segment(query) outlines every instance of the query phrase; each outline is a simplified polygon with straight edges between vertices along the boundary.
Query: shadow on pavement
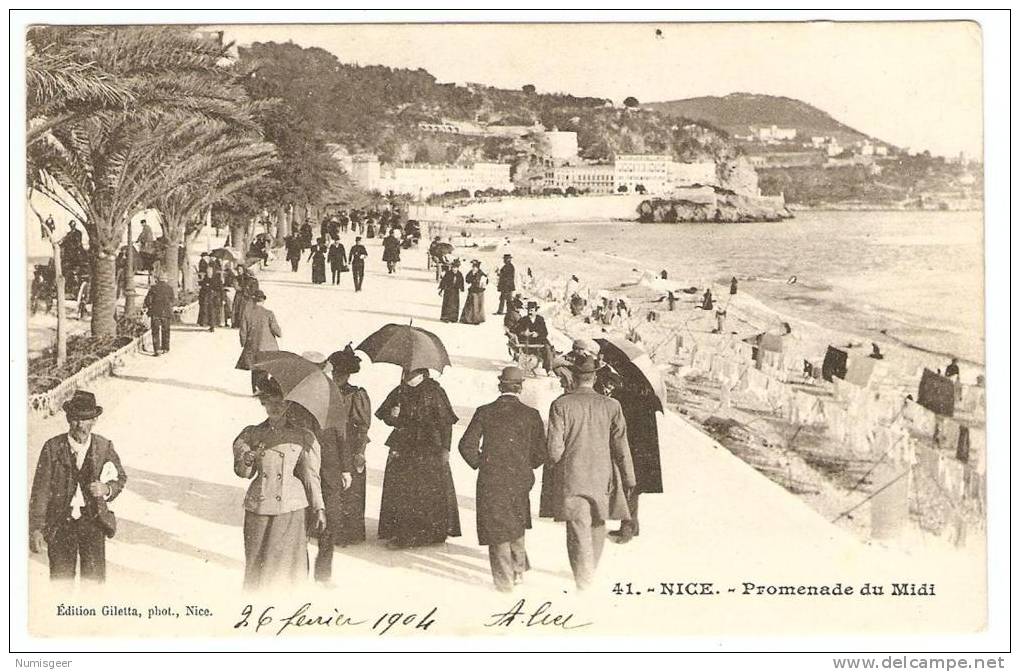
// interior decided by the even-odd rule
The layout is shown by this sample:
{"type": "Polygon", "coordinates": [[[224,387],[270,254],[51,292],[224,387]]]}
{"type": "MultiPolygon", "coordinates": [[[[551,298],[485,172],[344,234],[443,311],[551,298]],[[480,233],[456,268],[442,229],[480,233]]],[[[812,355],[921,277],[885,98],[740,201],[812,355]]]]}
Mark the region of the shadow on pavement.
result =
{"type": "MultiPolygon", "coordinates": [[[[116,539],[122,543],[128,544],[145,545],[160,550],[189,556],[207,562],[211,561],[228,568],[237,569],[243,569],[244,564],[241,560],[197,547],[182,541],[171,532],[121,518],[119,518],[116,539]]],[[[238,546],[242,546],[242,539],[238,533],[238,546]]]]}
{"type": "Polygon", "coordinates": [[[241,487],[209,482],[189,477],[160,474],[133,467],[128,463],[124,468],[128,475],[126,489],[154,503],[161,504],[169,503],[182,512],[211,522],[241,528],[243,521],[243,504],[245,489],[241,487]]]}
{"type": "Polygon", "coordinates": [[[164,379],[141,376],[135,376],[120,374],[115,374],[110,377],[119,380],[124,380],[133,382],[159,384],[199,391],[212,392],[238,398],[251,399],[251,395],[239,393],[222,388],[214,386],[173,379],[164,379]]]}

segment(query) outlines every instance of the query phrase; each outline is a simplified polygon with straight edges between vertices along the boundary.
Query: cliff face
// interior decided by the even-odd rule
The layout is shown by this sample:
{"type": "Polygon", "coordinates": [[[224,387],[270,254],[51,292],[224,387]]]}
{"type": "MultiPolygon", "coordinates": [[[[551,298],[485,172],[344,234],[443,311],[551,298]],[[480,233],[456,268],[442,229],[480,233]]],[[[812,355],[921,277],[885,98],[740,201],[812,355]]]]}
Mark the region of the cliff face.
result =
{"type": "Polygon", "coordinates": [[[769,222],[792,218],[793,214],[787,209],[780,199],[755,197],[736,194],[725,190],[717,190],[711,199],[688,200],[680,196],[672,198],[655,198],[642,201],[637,208],[638,221],[644,223],[757,222],[769,222]]]}

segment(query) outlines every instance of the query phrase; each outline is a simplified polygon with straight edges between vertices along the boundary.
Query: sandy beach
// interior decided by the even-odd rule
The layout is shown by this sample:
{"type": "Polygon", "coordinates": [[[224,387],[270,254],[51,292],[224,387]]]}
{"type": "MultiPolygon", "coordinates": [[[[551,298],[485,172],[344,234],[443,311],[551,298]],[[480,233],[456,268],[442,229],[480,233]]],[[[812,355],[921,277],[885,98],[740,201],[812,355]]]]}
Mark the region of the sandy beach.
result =
{"type": "MultiPolygon", "coordinates": [[[[818,421],[812,427],[785,413],[776,399],[764,404],[740,391],[747,379],[720,381],[707,363],[696,367],[692,350],[718,347],[716,315],[699,308],[705,286],[712,286],[717,304],[726,308],[725,331],[731,341],[742,342],[764,333],[783,337],[786,351],[820,366],[829,345],[839,346],[855,357],[867,357],[875,338],[830,328],[822,317],[815,321],[783,311],[740,289],[735,296],[705,277],[682,277],[682,270],[670,267],[668,281],[658,277],[662,267],[652,258],[630,258],[624,241],[617,250],[590,249],[582,228],[600,210],[612,220],[625,219],[629,200],[614,196],[548,199],[508,199],[447,209],[444,224],[435,228],[458,245],[480,245],[457,250],[461,258],[481,258],[487,271],[494,274],[504,252],[512,252],[519,277],[525,278],[525,294],[542,300],[545,317],[571,338],[609,333],[637,336],[666,374],[674,407],[737,455],[832,520],[866,538],[872,535],[868,504],[854,508],[862,498],[883,489],[884,456],[860,439],[853,445],[830,436],[831,422],[818,421]],[[534,237],[528,229],[555,216],[557,204],[561,220],[581,224],[576,239],[550,240],[534,237]],[[602,299],[625,300],[631,315],[607,325],[584,320],[585,314],[602,299]],[[589,302],[585,312],[575,318],[566,305],[565,286],[572,273],[580,279],[579,293],[589,302]],[[671,312],[664,298],[670,290],[678,300],[671,312]]],[[[968,532],[982,534],[984,505],[947,492],[953,488],[921,474],[911,479],[908,495],[911,521],[920,534],[933,535],[963,545],[968,532]]],[[[931,353],[891,337],[878,341],[884,359],[876,363],[869,387],[895,414],[908,396],[916,398],[922,370],[942,370],[948,360],[946,353],[931,353]]],[[[782,375],[787,394],[817,396],[820,403],[836,398],[831,383],[782,375]]],[[[973,449],[983,451],[972,439],[984,434],[983,390],[979,391],[981,403],[956,417],[970,427],[973,449]]],[[[972,385],[984,372],[983,366],[961,358],[962,378],[972,385]]],[[[927,437],[911,427],[911,439],[922,445],[927,437]]]]}

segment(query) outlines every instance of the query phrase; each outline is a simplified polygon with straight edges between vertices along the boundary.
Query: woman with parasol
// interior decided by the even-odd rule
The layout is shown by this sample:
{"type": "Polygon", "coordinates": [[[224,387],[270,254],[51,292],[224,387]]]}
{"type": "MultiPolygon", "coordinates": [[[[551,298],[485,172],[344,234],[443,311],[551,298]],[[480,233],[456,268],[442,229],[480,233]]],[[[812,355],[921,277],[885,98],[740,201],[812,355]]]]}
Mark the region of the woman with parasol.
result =
{"type": "Polygon", "coordinates": [[[306,508],[313,510],[316,529],[323,530],[326,522],[319,473],[321,456],[320,447],[312,433],[289,422],[286,413],[291,402],[285,400],[279,384],[271,378],[255,392],[268,417],[261,424],[246,426],[233,442],[234,470],[237,476],[251,480],[244,502],[245,589],[258,589],[274,585],[299,583],[307,578],[308,570],[306,508]]]}
{"type": "Polygon", "coordinates": [[[426,368],[404,369],[401,384],[390,393],[377,411],[375,416],[394,429],[385,443],[390,449],[384,477],[378,534],[379,538],[388,539],[390,548],[405,548],[442,543],[450,536],[461,536],[459,513],[449,460],[453,426],[458,420],[443,388],[432,378],[426,368]]]}

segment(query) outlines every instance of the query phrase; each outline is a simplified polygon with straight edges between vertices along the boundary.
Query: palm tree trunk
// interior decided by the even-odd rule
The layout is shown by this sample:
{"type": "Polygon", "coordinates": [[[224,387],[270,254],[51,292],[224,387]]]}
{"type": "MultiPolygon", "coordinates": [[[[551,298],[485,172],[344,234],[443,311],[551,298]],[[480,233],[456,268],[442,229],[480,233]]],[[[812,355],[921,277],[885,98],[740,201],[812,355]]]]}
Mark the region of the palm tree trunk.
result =
{"type": "Polygon", "coordinates": [[[285,209],[283,205],[278,205],[276,212],[276,236],[275,245],[278,247],[284,245],[284,239],[289,232],[288,230],[285,213],[285,209]]]}
{"type": "MultiPolygon", "coordinates": [[[[91,325],[91,332],[93,337],[116,337],[116,321],[115,317],[116,303],[116,279],[115,256],[102,253],[98,244],[93,247],[93,273],[92,280],[93,302],[91,325]]],[[[129,283],[134,278],[128,278],[129,283]]]]}
{"type": "Polygon", "coordinates": [[[56,366],[61,367],[66,363],[67,351],[67,332],[65,294],[66,290],[63,276],[60,244],[51,237],[50,241],[52,245],[55,271],[57,335],[56,348],[56,366]]]}
{"type": "Polygon", "coordinates": [[[164,250],[162,262],[163,271],[166,279],[176,291],[180,289],[181,285],[181,275],[178,260],[179,255],[178,250],[179,239],[183,237],[182,233],[177,233],[181,229],[169,228],[170,232],[174,232],[173,236],[167,236],[169,242],[164,250]]]}

